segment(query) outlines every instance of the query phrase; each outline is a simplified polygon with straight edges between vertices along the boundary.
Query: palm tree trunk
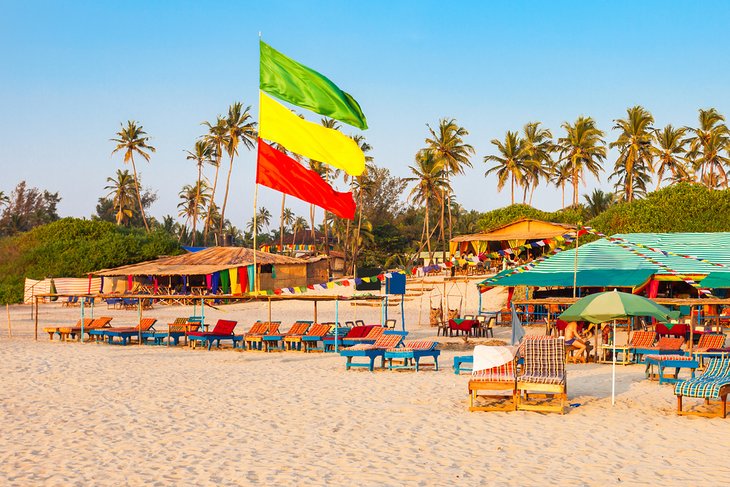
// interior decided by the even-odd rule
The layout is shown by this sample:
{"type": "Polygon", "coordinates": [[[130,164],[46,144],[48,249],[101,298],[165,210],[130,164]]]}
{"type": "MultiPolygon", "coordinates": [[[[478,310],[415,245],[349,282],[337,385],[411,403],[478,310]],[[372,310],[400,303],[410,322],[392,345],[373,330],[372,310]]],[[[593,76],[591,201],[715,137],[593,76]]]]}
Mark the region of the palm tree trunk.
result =
{"type": "MultiPolygon", "coordinates": [[[[447,201],[448,212],[449,232],[449,242],[451,241],[452,237],[452,215],[451,200],[450,198],[451,194],[451,190],[449,190],[449,197],[447,201]]],[[[447,183],[449,183],[450,182],[448,178],[447,179],[447,183]]]]}
{"type": "Polygon", "coordinates": [[[196,194],[195,205],[193,213],[192,241],[192,246],[195,246],[196,238],[196,227],[198,215],[198,211],[200,195],[200,186],[202,174],[202,167],[200,163],[198,163],[198,176],[196,190],[196,194]]]}
{"type": "Polygon", "coordinates": [[[533,197],[535,188],[536,188],[536,185],[535,185],[531,187],[529,201],[529,205],[532,206],[533,197]]]}
{"type": "Polygon", "coordinates": [[[523,205],[526,204],[527,198],[528,185],[526,183],[525,186],[523,188],[523,199],[522,203],[523,205]]]}
{"type": "Polygon", "coordinates": [[[514,205],[514,187],[515,181],[514,174],[512,174],[511,177],[511,204],[514,205]]]}
{"type": "Polygon", "coordinates": [[[433,253],[431,247],[431,235],[429,229],[429,209],[428,198],[426,198],[425,203],[426,232],[427,244],[430,265],[434,264],[433,263],[433,253]]]}
{"type": "Polygon", "coordinates": [[[329,257],[330,253],[329,252],[328,231],[327,211],[324,209],[323,214],[324,242],[325,254],[328,258],[327,257],[328,269],[328,280],[332,276],[331,269],[331,265],[329,257]]]}
{"type": "Polygon", "coordinates": [[[221,217],[219,227],[219,232],[222,236],[223,230],[225,219],[225,214],[227,202],[229,191],[230,180],[232,172],[233,162],[234,158],[234,154],[232,152],[230,159],[230,163],[227,178],[223,204],[221,211],[221,217]]]}
{"type": "Polygon", "coordinates": [[[207,244],[208,233],[211,221],[210,222],[212,209],[214,205],[215,195],[221,160],[221,147],[219,143],[218,145],[217,162],[215,171],[214,182],[209,203],[208,209],[208,213],[206,219],[204,231],[204,244],[208,245],[207,244]]]}
{"type": "Polygon", "coordinates": [[[447,248],[446,250],[445,228],[444,223],[445,225],[445,192],[446,191],[442,190],[441,195],[441,206],[440,225],[441,229],[442,251],[442,262],[446,263],[447,248]]]}
{"type": "Polygon", "coordinates": [[[315,223],[314,218],[315,220],[315,208],[313,204],[311,204],[310,207],[310,215],[311,231],[312,241],[316,249],[316,240],[315,223]]]}
{"type": "Polygon", "coordinates": [[[135,188],[141,216],[142,216],[143,222],[147,232],[149,233],[150,230],[146,219],[142,203],[140,191],[138,182],[138,178],[134,158],[132,153],[131,158],[131,163],[133,167],[134,180],[135,184],[135,188]]]}
{"type": "Polygon", "coordinates": [[[285,208],[286,194],[282,192],[282,199],[280,219],[280,253],[283,254],[284,252],[283,235],[284,237],[284,212],[285,208]]]}
{"type": "Polygon", "coordinates": [[[357,259],[359,252],[359,247],[360,235],[362,223],[362,193],[363,191],[361,187],[358,193],[358,207],[359,213],[357,231],[353,243],[352,263],[353,267],[353,277],[356,277],[356,271],[357,259]]]}
{"type": "Polygon", "coordinates": [[[579,184],[578,176],[578,172],[574,161],[573,166],[573,176],[572,180],[573,186],[573,205],[576,209],[578,205],[578,182],[579,184]]]}
{"type": "Polygon", "coordinates": [[[562,209],[566,208],[565,207],[565,181],[561,182],[562,200],[562,209]]]}

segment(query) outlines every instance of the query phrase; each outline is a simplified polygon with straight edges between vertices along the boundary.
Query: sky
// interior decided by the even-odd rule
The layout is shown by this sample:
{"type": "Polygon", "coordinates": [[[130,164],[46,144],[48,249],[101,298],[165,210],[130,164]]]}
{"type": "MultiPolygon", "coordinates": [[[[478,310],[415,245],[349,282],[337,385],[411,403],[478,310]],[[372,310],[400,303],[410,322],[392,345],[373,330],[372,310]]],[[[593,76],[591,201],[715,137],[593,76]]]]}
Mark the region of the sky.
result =
{"type": "MultiPolygon", "coordinates": [[[[465,208],[484,211],[509,204],[509,190],[497,191],[495,177],[485,177],[484,156],[495,152],[490,141],[531,121],[540,121],[558,137],[564,133],[560,125],[581,115],[594,117],[609,142],[616,139],[612,121],[625,115],[627,108],[639,103],[653,112],[656,127],[694,125],[699,108],[716,107],[722,114],[730,114],[728,2],[656,2],[384,1],[354,2],[280,1],[127,1],[123,2],[2,0],[0,27],[0,189],[8,194],[19,181],[61,194],[60,216],[92,216],[107,179],[125,165],[110,140],[126,120],[136,120],[143,126],[157,150],[149,162],[138,162],[144,186],[157,192],[158,199],[149,212],[154,216],[177,215],[178,194],[183,185],[195,183],[196,167],[184,154],[205,131],[202,122],[212,121],[236,100],[250,106],[257,117],[259,32],[272,47],[324,74],[359,101],[371,127],[362,133],[372,146],[376,164],[389,168],[393,175],[407,177],[417,149],[423,147],[428,124],[436,125],[441,117],[454,118],[470,132],[466,140],[476,149],[472,168],[452,181],[456,197],[465,208]]],[[[235,226],[244,227],[253,212],[255,153],[242,148],[233,169],[227,215],[235,226]]],[[[542,185],[535,193],[533,206],[550,211],[561,207],[560,190],[542,185]]],[[[590,178],[580,193],[613,186],[607,179],[616,157],[610,152],[599,182],[590,178]]],[[[262,187],[258,202],[278,216],[281,194],[262,187]]],[[[307,204],[293,201],[286,206],[307,217],[307,204]]],[[[344,125],[345,133],[361,133],[344,125]]],[[[321,118],[307,111],[308,120],[321,118]]]]}

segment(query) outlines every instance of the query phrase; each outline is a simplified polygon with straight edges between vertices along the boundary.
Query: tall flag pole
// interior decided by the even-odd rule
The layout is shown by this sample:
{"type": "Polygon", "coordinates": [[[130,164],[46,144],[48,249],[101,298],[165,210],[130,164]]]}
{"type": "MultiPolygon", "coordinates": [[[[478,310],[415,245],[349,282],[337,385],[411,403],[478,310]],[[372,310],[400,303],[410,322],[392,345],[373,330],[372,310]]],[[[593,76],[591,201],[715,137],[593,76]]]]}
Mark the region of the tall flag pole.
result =
{"type": "Polygon", "coordinates": [[[358,144],[353,140],[340,132],[302,119],[273,98],[275,98],[364,130],[367,129],[367,121],[357,101],[322,74],[284,55],[262,41],[259,34],[260,58],[259,132],[256,177],[256,188],[254,194],[254,252],[257,246],[257,191],[260,184],[318,206],[340,217],[352,220],[355,215],[355,203],[351,192],[343,193],[337,191],[317,173],[306,168],[286,154],[286,151],[328,164],[353,176],[360,176],[365,169],[365,156],[358,144]],[[287,151],[274,149],[272,142],[281,145],[287,151]]]}
{"type": "MultiPolygon", "coordinates": [[[[249,284],[249,289],[253,288],[253,292],[258,292],[258,277],[257,254],[257,207],[258,185],[258,165],[257,163],[256,176],[254,180],[255,188],[254,192],[253,207],[253,242],[254,282],[249,284]]],[[[260,30],[259,33],[259,42],[262,43],[262,35],[260,30]]],[[[261,122],[260,109],[259,111],[259,130],[261,122]]],[[[260,76],[260,84],[261,82],[261,74],[260,76]]],[[[257,141],[261,139],[257,139],[257,141]]]]}

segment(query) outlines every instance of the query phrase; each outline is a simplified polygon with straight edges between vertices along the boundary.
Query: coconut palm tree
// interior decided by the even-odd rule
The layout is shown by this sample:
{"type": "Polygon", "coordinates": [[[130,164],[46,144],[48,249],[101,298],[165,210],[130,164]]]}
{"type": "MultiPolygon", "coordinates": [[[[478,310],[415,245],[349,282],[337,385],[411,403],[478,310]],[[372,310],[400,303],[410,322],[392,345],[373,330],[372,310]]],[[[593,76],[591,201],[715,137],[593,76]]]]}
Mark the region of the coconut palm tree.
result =
{"type": "Polygon", "coordinates": [[[195,238],[196,218],[205,210],[208,198],[210,197],[210,189],[205,181],[201,180],[192,185],[185,185],[179,193],[180,202],[177,206],[179,211],[178,215],[185,218],[184,228],[187,228],[188,222],[192,221],[191,240],[191,244],[194,244],[195,238]]]}
{"type": "Polygon", "coordinates": [[[526,155],[525,159],[524,188],[523,202],[525,204],[526,194],[529,187],[530,193],[529,204],[531,205],[534,192],[541,179],[549,179],[552,173],[553,164],[552,155],[554,149],[554,145],[552,141],[552,132],[548,129],[540,128],[541,122],[529,122],[523,128],[523,137],[526,155]]]}
{"type": "MultiPolygon", "coordinates": [[[[198,170],[196,188],[201,190],[202,175],[203,165],[214,163],[214,157],[215,149],[210,141],[204,139],[196,141],[193,151],[186,151],[187,155],[186,159],[195,161],[198,170]]],[[[193,222],[192,227],[192,241],[191,245],[195,246],[196,230],[196,226],[198,218],[198,210],[200,207],[200,194],[198,194],[194,207],[195,213],[192,218],[193,222]]]]}
{"type": "Polygon", "coordinates": [[[223,203],[221,211],[221,219],[219,230],[222,234],[228,196],[233,165],[234,157],[238,155],[238,146],[242,143],[246,148],[250,150],[254,148],[257,139],[256,122],[252,121],[250,113],[250,106],[243,109],[241,102],[236,102],[228,108],[228,115],[226,119],[226,139],[224,149],[230,158],[230,162],[226,182],[226,186],[223,203]]]}
{"type": "MultiPolygon", "coordinates": [[[[425,139],[427,150],[433,152],[436,162],[442,166],[446,183],[445,187],[451,192],[451,176],[463,174],[465,167],[472,167],[470,158],[475,152],[472,146],[465,143],[464,139],[469,133],[465,128],[458,125],[455,119],[442,118],[436,130],[427,124],[430,136],[425,139]]],[[[443,215],[440,222],[445,256],[446,252],[444,220],[443,215]]],[[[449,241],[452,237],[452,220],[451,209],[449,206],[449,241]]],[[[450,199],[449,195],[444,194],[440,199],[442,205],[450,199]]],[[[445,209],[442,207],[442,214],[445,209]]]]}
{"type": "Polygon", "coordinates": [[[148,144],[149,138],[141,125],[137,125],[137,122],[129,120],[126,127],[122,123],[120,131],[116,133],[117,138],[109,139],[117,144],[112,153],[113,154],[121,150],[124,154],[123,159],[124,163],[131,162],[133,170],[135,189],[140,212],[147,232],[150,230],[144,211],[139,186],[138,176],[134,159],[135,153],[144,159],[149,162],[150,158],[149,152],[155,152],[155,148],[148,144]]]}
{"type": "Polygon", "coordinates": [[[134,213],[135,199],[135,181],[128,170],[117,170],[116,175],[116,179],[112,177],[107,178],[108,185],[104,189],[110,190],[108,196],[112,198],[113,205],[116,210],[115,216],[117,225],[124,225],[128,224],[134,213]]]}
{"type": "Polygon", "coordinates": [[[599,189],[595,189],[591,195],[584,195],[584,199],[586,203],[586,217],[589,219],[593,218],[608,209],[615,201],[615,195],[609,192],[605,192],[599,189]]]}
{"type": "Polygon", "coordinates": [[[656,159],[656,168],[657,180],[656,188],[658,190],[666,171],[671,175],[671,180],[675,182],[689,181],[691,176],[687,166],[686,151],[686,146],[687,140],[684,138],[687,132],[686,128],[675,128],[670,124],[662,129],[655,129],[653,134],[654,136],[654,145],[652,150],[656,159]]]}
{"type": "Polygon", "coordinates": [[[262,206],[258,210],[257,217],[257,221],[262,225],[268,229],[270,222],[271,218],[271,214],[268,209],[262,206]]]}
{"type": "Polygon", "coordinates": [[[609,148],[618,148],[619,156],[614,165],[614,171],[608,179],[617,178],[616,187],[625,201],[631,202],[637,194],[644,194],[653,169],[653,159],[652,142],[654,118],[649,111],[638,105],[627,109],[627,118],[615,120],[613,129],[620,131],[617,139],[609,144],[609,148]]]}
{"type": "MultiPolygon", "coordinates": [[[[353,276],[355,276],[356,270],[356,255],[358,250],[359,234],[362,228],[362,205],[363,191],[366,191],[369,180],[369,174],[372,170],[374,166],[372,165],[373,157],[367,154],[373,149],[361,134],[350,136],[361,149],[365,156],[365,170],[358,176],[349,178],[350,188],[352,192],[356,194],[357,203],[358,219],[357,233],[352,240],[352,252],[353,276]]],[[[350,241],[350,220],[347,220],[345,234],[345,259],[344,266],[347,270],[347,251],[350,241]]],[[[345,183],[348,183],[348,175],[344,172],[344,177],[345,183]]]]}
{"type": "Polygon", "coordinates": [[[491,143],[496,146],[500,155],[488,155],[484,157],[484,162],[494,162],[497,164],[486,171],[485,176],[495,173],[498,179],[497,187],[499,192],[503,189],[507,181],[510,180],[511,198],[511,204],[515,203],[514,196],[515,184],[522,185],[525,178],[526,166],[526,161],[528,156],[527,147],[524,139],[521,138],[517,132],[508,131],[505,136],[504,142],[494,138],[491,143]]]}
{"type": "Polygon", "coordinates": [[[431,248],[430,211],[432,204],[441,204],[442,199],[449,189],[444,166],[436,159],[433,151],[427,150],[422,150],[417,153],[415,160],[415,165],[409,167],[414,177],[406,178],[406,181],[411,181],[416,183],[410,192],[409,197],[414,203],[423,205],[425,214],[424,227],[422,234],[425,238],[425,242],[428,250],[430,262],[433,262],[433,252],[431,248]]]}
{"type": "Polygon", "coordinates": [[[561,208],[565,208],[565,186],[566,182],[570,181],[571,169],[570,161],[561,161],[563,162],[556,161],[553,165],[550,180],[555,186],[561,188],[561,208]]]}
{"type": "Polygon", "coordinates": [[[283,253],[284,249],[283,238],[286,227],[291,226],[294,221],[295,216],[292,210],[288,208],[284,208],[281,213],[280,222],[280,252],[283,253]]]}
{"type": "Polygon", "coordinates": [[[292,230],[293,234],[292,241],[292,246],[296,245],[296,239],[298,231],[304,231],[308,229],[308,224],[305,218],[300,216],[295,218],[292,224],[292,230]]]}
{"type": "MultiPolygon", "coordinates": [[[[215,205],[215,197],[222,155],[228,142],[227,129],[227,123],[225,118],[218,115],[215,124],[208,122],[203,122],[208,128],[208,133],[201,137],[206,141],[214,148],[214,159],[211,163],[215,168],[215,172],[209,205],[207,215],[213,215],[212,206],[210,205],[215,205]]],[[[206,218],[204,228],[204,241],[207,242],[209,228],[211,227],[211,222],[210,218],[206,218]]]]}
{"type": "Polygon", "coordinates": [[[572,125],[568,122],[561,124],[566,132],[565,136],[558,139],[557,144],[557,149],[560,154],[559,162],[564,162],[569,165],[570,179],[573,187],[573,206],[577,207],[579,203],[578,192],[578,185],[584,179],[586,171],[597,177],[602,169],[602,163],[606,157],[606,147],[603,138],[604,132],[597,128],[594,120],[590,117],[580,116],[572,125]]]}
{"type": "Polygon", "coordinates": [[[720,182],[727,190],[728,186],[728,179],[725,167],[730,164],[730,159],[722,154],[727,152],[730,141],[730,132],[724,122],[725,118],[714,107],[706,110],[699,109],[699,128],[687,128],[693,135],[688,139],[689,145],[687,156],[693,163],[695,171],[699,171],[699,182],[713,188],[720,187],[720,182]]]}

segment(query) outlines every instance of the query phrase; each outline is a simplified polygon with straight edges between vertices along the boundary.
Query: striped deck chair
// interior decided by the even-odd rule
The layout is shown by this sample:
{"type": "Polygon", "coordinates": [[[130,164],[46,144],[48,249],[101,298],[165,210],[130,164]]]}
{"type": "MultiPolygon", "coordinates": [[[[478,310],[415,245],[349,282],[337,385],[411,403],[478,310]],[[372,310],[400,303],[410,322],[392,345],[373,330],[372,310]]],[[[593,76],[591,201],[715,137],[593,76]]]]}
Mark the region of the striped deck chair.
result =
{"type": "Polygon", "coordinates": [[[687,380],[678,382],[675,386],[675,394],[677,397],[677,413],[680,415],[697,415],[711,417],[719,416],[725,419],[727,412],[727,396],[730,391],[730,359],[723,359],[713,358],[709,362],[705,371],[701,376],[687,380]],[[705,404],[715,403],[719,401],[720,405],[719,412],[683,411],[682,406],[683,397],[701,398],[705,400],[705,404]]]}
{"type": "Polygon", "coordinates": [[[655,345],[641,348],[635,348],[633,352],[637,362],[640,363],[645,363],[645,357],[649,355],[682,355],[681,347],[684,345],[684,337],[677,337],[663,336],[658,339],[655,345]]]}
{"type": "Polygon", "coordinates": [[[282,322],[278,321],[273,322],[258,322],[254,324],[249,332],[244,335],[244,349],[251,350],[262,350],[265,336],[268,335],[279,335],[279,328],[282,322]]]}
{"type": "Polygon", "coordinates": [[[264,351],[269,352],[273,350],[283,350],[283,344],[286,339],[290,337],[300,337],[305,334],[311,323],[312,322],[296,321],[285,334],[279,332],[277,327],[277,333],[271,333],[262,337],[263,341],[262,342],[264,351]]]}
{"type": "Polygon", "coordinates": [[[288,332],[281,339],[284,350],[290,350],[297,349],[295,345],[301,345],[301,337],[305,335],[312,324],[312,321],[297,321],[292,326],[288,332]]]}
{"type": "Polygon", "coordinates": [[[144,341],[151,339],[154,345],[161,345],[165,343],[166,338],[168,346],[172,340],[173,345],[178,345],[180,338],[185,337],[191,332],[197,332],[201,326],[201,322],[191,322],[189,318],[176,318],[173,322],[168,324],[168,332],[149,330],[141,334],[144,341]]]}
{"type": "Polygon", "coordinates": [[[523,373],[517,377],[517,410],[528,410],[564,413],[567,400],[567,378],[565,370],[565,344],[563,338],[554,338],[541,340],[525,340],[523,373]],[[537,404],[528,402],[534,392],[552,399],[558,398],[560,404],[537,404]]]}
{"type": "Polygon", "coordinates": [[[656,339],[656,333],[652,331],[636,331],[631,334],[630,342],[626,348],[625,346],[626,354],[631,355],[631,362],[637,362],[637,351],[650,349],[647,353],[651,353],[651,349],[656,339]]]}
{"type": "Polygon", "coordinates": [[[389,332],[382,335],[372,344],[359,344],[339,350],[340,356],[346,357],[346,371],[353,367],[367,367],[372,372],[374,368],[374,362],[377,357],[381,357],[381,368],[385,367],[385,352],[390,349],[398,348],[401,344],[404,334],[400,332],[389,332]],[[356,357],[365,357],[368,361],[365,363],[353,363],[352,359],[356,357]]]}
{"type": "Polygon", "coordinates": [[[648,354],[643,358],[646,365],[645,376],[650,380],[658,380],[659,384],[670,383],[675,383],[679,381],[678,376],[681,369],[689,369],[693,379],[695,375],[695,371],[699,366],[698,362],[692,356],[683,354],[648,354]],[[664,370],[674,368],[674,373],[666,374],[664,370]],[[658,372],[654,373],[655,365],[658,372]]]}
{"type": "Polygon", "coordinates": [[[419,372],[420,366],[420,359],[424,357],[432,357],[434,361],[433,364],[423,364],[426,365],[433,365],[435,371],[438,371],[438,358],[441,352],[437,348],[438,342],[426,340],[411,340],[402,342],[402,347],[398,348],[393,348],[386,350],[384,357],[388,362],[388,367],[390,370],[399,369],[414,369],[419,372]],[[393,359],[402,361],[402,365],[393,365],[393,359]]]}
{"type": "Polygon", "coordinates": [[[470,411],[514,411],[517,407],[516,368],[516,359],[512,348],[506,347],[496,347],[476,346],[474,354],[478,356],[488,353],[491,358],[502,356],[506,362],[501,365],[489,368],[472,371],[472,375],[468,385],[470,411]],[[493,400],[485,405],[476,405],[477,398],[493,400]],[[512,401],[504,405],[494,404],[494,400],[502,401],[511,397],[512,401]],[[480,391],[487,391],[493,394],[479,394],[480,391]],[[513,357],[509,361],[509,356],[513,357]]]}
{"type": "MultiPolygon", "coordinates": [[[[89,335],[91,339],[91,331],[94,330],[109,328],[113,317],[100,317],[95,319],[94,319],[89,323],[84,325],[83,331],[89,335]]],[[[64,340],[80,338],[82,329],[79,325],[74,327],[63,327],[59,328],[59,335],[63,341],[64,340]]]]}
{"type": "Polygon", "coordinates": [[[144,332],[152,329],[157,320],[154,318],[142,318],[139,323],[139,324],[133,327],[126,327],[108,328],[89,331],[90,335],[100,332],[110,345],[116,343],[113,338],[119,338],[122,345],[127,345],[132,339],[140,336],[144,332]]]}
{"type": "Polygon", "coordinates": [[[704,364],[704,359],[715,358],[723,358],[726,354],[716,352],[723,349],[725,341],[725,335],[716,333],[705,333],[701,335],[697,346],[693,348],[691,353],[693,358],[698,361],[701,369],[704,364]]]}
{"type": "Polygon", "coordinates": [[[307,352],[316,347],[317,342],[322,340],[324,336],[326,336],[330,329],[330,325],[313,323],[304,334],[298,336],[294,335],[285,338],[284,340],[285,346],[287,350],[297,350],[307,352]]]}
{"type": "MultiPolygon", "coordinates": [[[[59,331],[62,328],[69,328],[62,326],[53,326],[49,327],[43,327],[43,331],[49,334],[50,339],[52,342],[54,334],[59,333],[59,338],[61,339],[59,331]]],[[[85,318],[84,321],[84,325],[87,326],[93,321],[91,318],[85,318]]],[[[79,319],[73,327],[79,327],[80,329],[81,323],[81,319],[79,319]]]]}
{"type": "Polygon", "coordinates": [[[373,344],[377,339],[383,335],[386,330],[384,327],[378,326],[377,325],[371,327],[365,336],[359,337],[353,337],[343,341],[343,345],[348,346],[360,344],[373,344]]]}

